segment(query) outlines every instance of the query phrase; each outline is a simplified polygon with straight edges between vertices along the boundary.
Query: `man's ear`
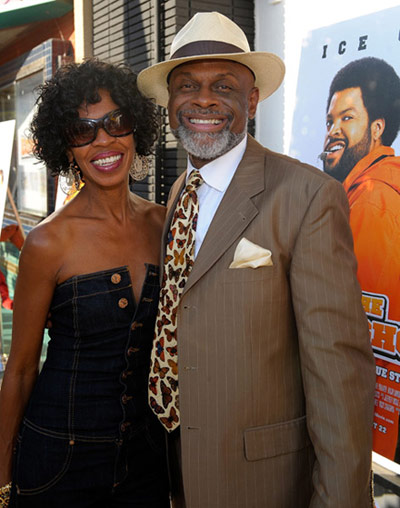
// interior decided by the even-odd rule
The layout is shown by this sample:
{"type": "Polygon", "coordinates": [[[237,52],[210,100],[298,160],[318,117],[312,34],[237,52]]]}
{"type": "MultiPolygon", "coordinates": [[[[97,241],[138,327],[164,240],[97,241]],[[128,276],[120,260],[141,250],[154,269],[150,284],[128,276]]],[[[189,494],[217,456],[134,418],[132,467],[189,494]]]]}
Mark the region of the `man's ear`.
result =
{"type": "Polygon", "coordinates": [[[253,87],[249,93],[248,100],[248,118],[252,120],[255,116],[259,99],[259,90],[257,87],[253,87]]]}
{"type": "Polygon", "coordinates": [[[385,119],[383,118],[378,118],[371,123],[371,135],[374,142],[380,141],[385,128],[385,119]]]}

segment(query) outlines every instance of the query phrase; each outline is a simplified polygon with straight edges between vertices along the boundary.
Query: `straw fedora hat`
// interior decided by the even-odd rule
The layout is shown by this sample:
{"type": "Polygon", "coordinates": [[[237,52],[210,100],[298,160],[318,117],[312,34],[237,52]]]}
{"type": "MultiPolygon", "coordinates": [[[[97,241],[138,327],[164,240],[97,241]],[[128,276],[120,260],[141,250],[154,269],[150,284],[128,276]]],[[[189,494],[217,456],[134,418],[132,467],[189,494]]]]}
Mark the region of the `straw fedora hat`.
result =
{"type": "Polygon", "coordinates": [[[161,106],[167,107],[168,101],[168,76],[174,68],[186,62],[207,59],[221,59],[234,61],[243,64],[251,70],[255,77],[255,86],[259,88],[260,102],[272,94],[280,85],[284,77],[285,67],[281,59],[272,53],[264,52],[251,52],[246,36],[240,27],[227,17],[217,12],[206,12],[196,14],[176,35],[171,46],[170,56],[167,61],[153,65],[139,73],[137,83],[140,91],[161,106]]]}

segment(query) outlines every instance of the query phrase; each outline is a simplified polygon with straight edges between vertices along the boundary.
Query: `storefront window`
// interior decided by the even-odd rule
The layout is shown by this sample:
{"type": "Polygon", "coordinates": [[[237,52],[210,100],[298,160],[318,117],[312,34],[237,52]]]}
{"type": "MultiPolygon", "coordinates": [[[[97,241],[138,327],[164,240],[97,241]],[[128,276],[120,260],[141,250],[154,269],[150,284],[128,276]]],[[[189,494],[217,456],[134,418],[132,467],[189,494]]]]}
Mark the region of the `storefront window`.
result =
{"type": "Polygon", "coordinates": [[[0,89],[0,122],[10,120],[15,118],[15,89],[14,85],[10,85],[10,86],[0,89]]]}
{"type": "Polygon", "coordinates": [[[15,102],[16,110],[17,151],[18,171],[18,210],[40,216],[47,216],[47,183],[46,170],[43,164],[39,163],[32,154],[32,144],[29,132],[29,126],[33,116],[37,94],[34,89],[43,82],[43,72],[41,71],[16,82],[16,98],[15,102]]]}
{"type": "MultiPolygon", "coordinates": [[[[0,122],[8,121],[15,119],[16,115],[15,110],[15,86],[16,85],[12,84],[8,86],[0,89],[0,122]]],[[[17,188],[17,158],[16,143],[14,142],[12,153],[9,176],[8,185],[15,200],[17,188]]]]}

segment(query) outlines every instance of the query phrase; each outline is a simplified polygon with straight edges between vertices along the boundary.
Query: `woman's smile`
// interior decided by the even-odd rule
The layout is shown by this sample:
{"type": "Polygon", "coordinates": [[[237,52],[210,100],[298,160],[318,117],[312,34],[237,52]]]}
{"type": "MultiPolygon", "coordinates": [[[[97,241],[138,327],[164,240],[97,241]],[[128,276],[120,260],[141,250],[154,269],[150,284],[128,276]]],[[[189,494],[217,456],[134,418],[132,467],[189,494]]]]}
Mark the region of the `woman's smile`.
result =
{"type": "Polygon", "coordinates": [[[116,170],[122,163],[124,157],[124,153],[113,151],[105,152],[96,155],[91,161],[92,164],[98,171],[109,172],[116,170]]]}

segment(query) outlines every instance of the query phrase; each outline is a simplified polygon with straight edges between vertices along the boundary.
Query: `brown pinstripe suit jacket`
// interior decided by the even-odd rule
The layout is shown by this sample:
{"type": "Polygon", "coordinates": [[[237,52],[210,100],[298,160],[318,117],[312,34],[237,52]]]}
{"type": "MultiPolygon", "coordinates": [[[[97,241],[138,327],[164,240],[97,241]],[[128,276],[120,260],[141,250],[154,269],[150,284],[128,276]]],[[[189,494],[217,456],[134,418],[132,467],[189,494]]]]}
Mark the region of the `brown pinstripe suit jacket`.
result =
{"type": "MultiPolygon", "coordinates": [[[[341,185],[321,171],[265,149],[249,136],[247,150],[215,216],[188,279],[178,312],[179,374],[183,492],[176,493],[174,505],[190,508],[296,508],[310,507],[361,508],[372,506],[370,490],[371,436],[375,374],[367,323],[362,307],[348,218],[347,198],[341,185]],[[243,237],[272,251],[273,267],[229,269],[238,241],[243,237]]],[[[171,191],[166,229],[184,181],[182,174],[171,191]]]]}

